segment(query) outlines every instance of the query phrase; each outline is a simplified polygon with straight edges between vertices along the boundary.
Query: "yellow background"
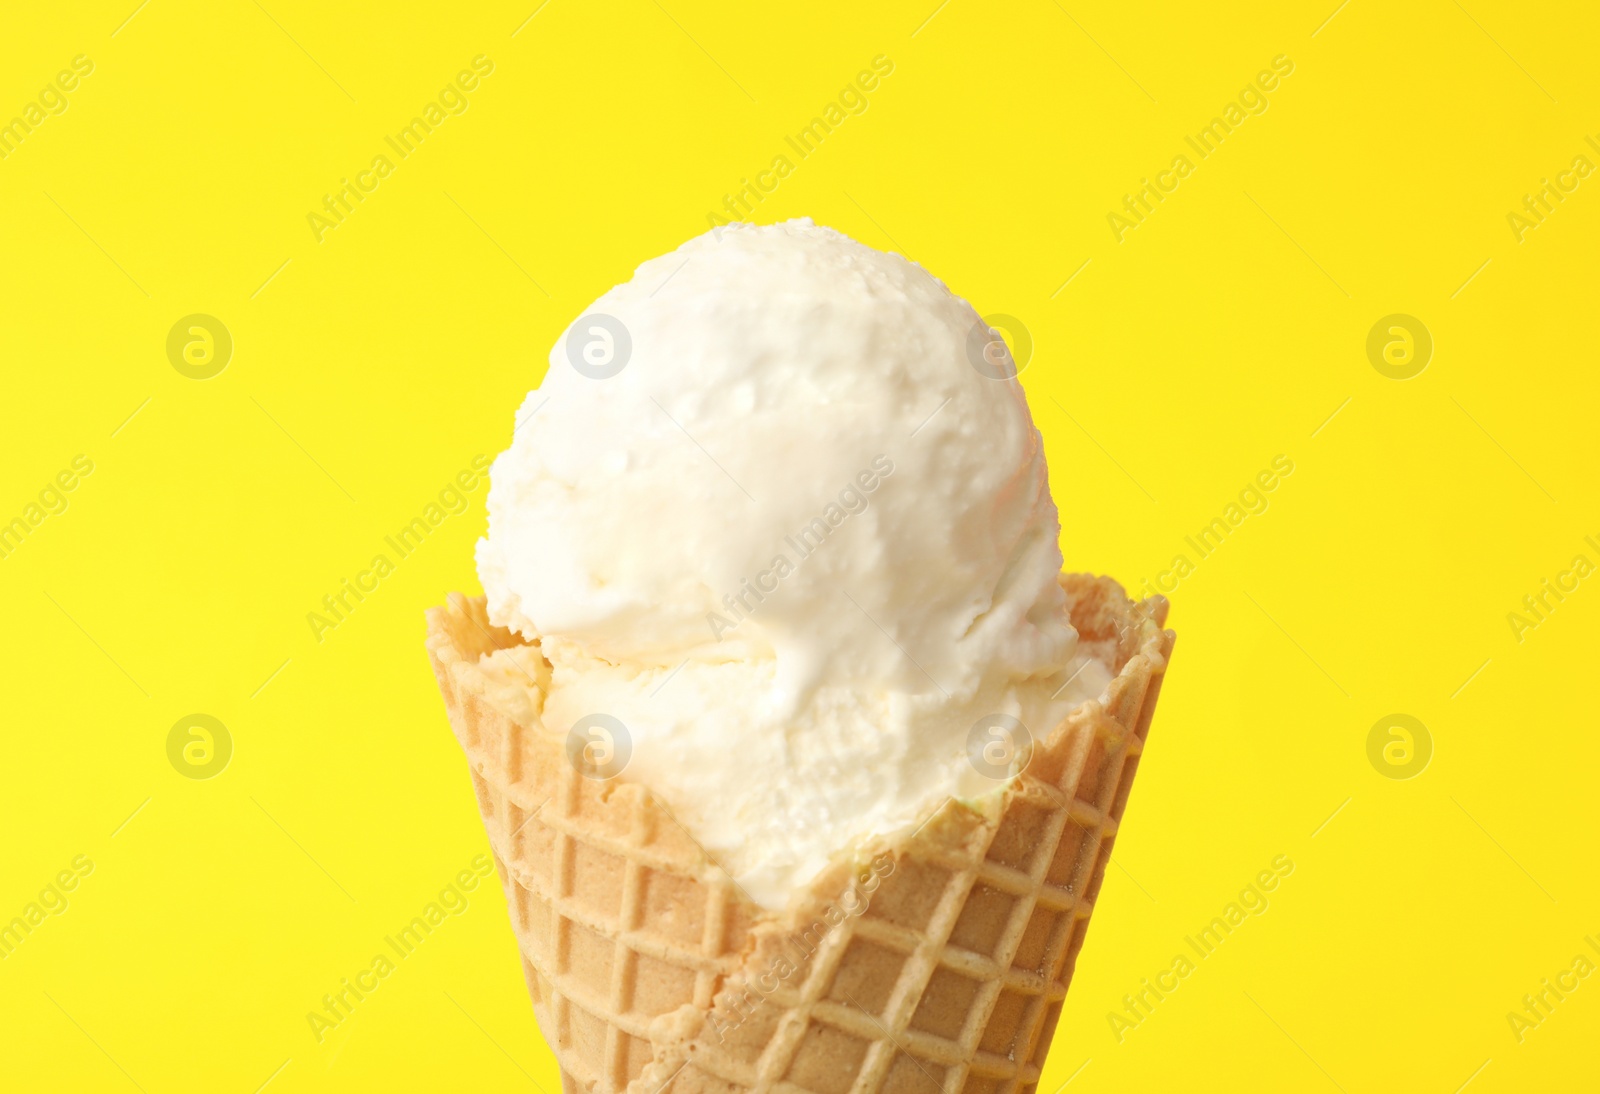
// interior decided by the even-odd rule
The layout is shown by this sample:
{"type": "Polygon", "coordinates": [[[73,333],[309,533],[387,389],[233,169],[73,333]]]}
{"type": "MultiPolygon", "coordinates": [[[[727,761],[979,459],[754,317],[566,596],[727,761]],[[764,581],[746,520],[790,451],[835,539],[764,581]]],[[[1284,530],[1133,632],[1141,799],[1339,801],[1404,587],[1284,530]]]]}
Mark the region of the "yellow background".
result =
{"type": "Polygon", "coordinates": [[[1600,133],[1593,11],[1491,0],[1150,6],[1041,0],[766,6],[647,0],[393,7],[254,0],[10,5],[0,24],[0,122],[18,112],[78,53],[95,71],[0,167],[0,520],[15,517],[80,453],[96,468],[0,567],[5,676],[0,919],[16,915],[78,854],[95,864],[69,901],[0,963],[1,1086],[22,1090],[268,1091],[555,1089],[556,1071],[533,1022],[499,890],[487,885],[320,1045],[305,1018],[487,845],[422,647],[422,612],[452,589],[476,590],[471,547],[483,528],[483,488],[320,644],[305,619],[476,455],[499,452],[558,332],[637,263],[680,244],[880,53],[895,71],[754,213],[762,223],[803,214],[923,263],[981,310],[1020,318],[1037,344],[1023,380],[1048,449],[1069,567],[1151,579],[1279,453],[1296,470],[1174,593],[1175,665],[1041,1090],[1458,1091],[1568,1090],[1592,1082],[1600,980],[1587,980],[1519,1043],[1505,1016],[1600,935],[1592,697],[1600,582],[1590,577],[1519,643],[1506,618],[1600,536],[1593,445],[1598,176],[1518,242],[1505,217],[1600,133]],[[430,140],[319,244],[305,218],[479,53],[495,70],[430,140]],[[1106,1017],[1279,854],[1296,867],[1254,917],[1119,1044],[1106,1017]],[[1279,53],[1295,72],[1120,244],[1106,218],[1279,53]],[[217,316],[234,336],[233,360],[215,380],[187,380],[166,359],[168,329],[192,312],[217,316]],[[1416,316],[1434,335],[1433,360],[1415,380],[1387,380],[1367,360],[1367,331],[1392,312],[1416,316]],[[234,739],[231,764],[212,780],[182,778],[165,753],[169,728],[196,711],[221,719],[234,739]],[[1367,759],[1368,729],[1393,712],[1421,720],[1435,752],[1417,778],[1392,780],[1367,759]]]}

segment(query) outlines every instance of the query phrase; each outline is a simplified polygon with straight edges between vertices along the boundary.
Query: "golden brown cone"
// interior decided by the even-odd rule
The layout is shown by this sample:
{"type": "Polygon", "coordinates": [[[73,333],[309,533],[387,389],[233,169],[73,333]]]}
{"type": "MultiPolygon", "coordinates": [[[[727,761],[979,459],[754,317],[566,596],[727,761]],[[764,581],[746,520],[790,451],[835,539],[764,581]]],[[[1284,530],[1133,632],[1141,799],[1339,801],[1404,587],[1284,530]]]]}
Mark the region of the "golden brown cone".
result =
{"type": "Polygon", "coordinates": [[[1175,636],[1164,630],[1166,601],[1131,602],[1110,578],[1061,576],[1081,645],[1117,672],[1103,704],[1085,703],[1035,747],[1024,773],[984,799],[942,802],[914,831],[876,840],[835,861],[782,915],[753,904],[644,786],[581,776],[558,739],[535,726],[526,692],[549,681],[538,647],[488,622],[483,599],[452,594],[446,607],[429,610],[427,646],[455,733],[464,748],[511,914],[539,1026],[558,1057],[569,1094],[732,1094],[745,1090],[786,1094],[1016,1094],[1036,1085],[1117,830],[1175,636]],[[517,648],[517,680],[479,665],[485,653],[517,648]]]}

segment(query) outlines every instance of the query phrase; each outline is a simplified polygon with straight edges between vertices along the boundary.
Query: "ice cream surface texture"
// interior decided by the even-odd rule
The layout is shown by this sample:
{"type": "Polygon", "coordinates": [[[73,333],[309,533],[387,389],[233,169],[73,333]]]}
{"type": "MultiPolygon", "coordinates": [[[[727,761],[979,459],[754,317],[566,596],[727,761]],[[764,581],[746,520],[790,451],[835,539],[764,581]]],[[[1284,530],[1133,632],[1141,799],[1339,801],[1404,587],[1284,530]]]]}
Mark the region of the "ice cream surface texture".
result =
{"type": "Polygon", "coordinates": [[[476,555],[492,621],[538,640],[552,670],[530,698],[546,732],[562,736],[604,714],[621,779],[644,784],[754,900],[776,910],[856,840],[905,828],[946,797],[972,798],[997,789],[1009,768],[1027,760],[1022,733],[992,728],[1012,717],[1038,739],[1110,679],[1106,668],[1078,650],[1057,577],[1063,565],[1042,446],[1018,383],[982,356],[986,331],[974,309],[919,266],[806,221],[720,228],[647,263],[591,306],[552,348],[547,376],[518,412],[514,440],[490,471],[489,530],[476,555]]]}

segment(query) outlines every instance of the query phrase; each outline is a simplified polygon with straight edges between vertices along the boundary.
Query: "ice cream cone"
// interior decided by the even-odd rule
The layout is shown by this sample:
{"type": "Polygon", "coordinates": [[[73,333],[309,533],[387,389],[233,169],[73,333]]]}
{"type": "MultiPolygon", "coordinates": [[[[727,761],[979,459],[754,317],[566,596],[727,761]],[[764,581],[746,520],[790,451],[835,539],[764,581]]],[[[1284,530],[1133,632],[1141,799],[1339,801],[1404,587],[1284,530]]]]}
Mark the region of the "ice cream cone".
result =
{"type": "Polygon", "coordinates": [[[1174,639],[1162,599],[1135,604],[1109,579],[1066,574],[1061,580],[1082,645],[1116,674],[1103,703],[1086,703],[1035,745],[1024,772],[982,799],[936,804],[918,827],[844,852],[781,914],[753,903],[643,785],[586,777],[568,760],[560,739],[535,726],[526,695],[545,671],[536,645],[488,622],[483,599],[457,596],[429,613],[428,649],[457,736],[468,757],[478,801],[505,891],[539,1025],[561,1064],[565,1094],[691,1094],[748,1090],[846,1094],[1031,1091],[1038,1079],[1121,817],[1174,639]]]}

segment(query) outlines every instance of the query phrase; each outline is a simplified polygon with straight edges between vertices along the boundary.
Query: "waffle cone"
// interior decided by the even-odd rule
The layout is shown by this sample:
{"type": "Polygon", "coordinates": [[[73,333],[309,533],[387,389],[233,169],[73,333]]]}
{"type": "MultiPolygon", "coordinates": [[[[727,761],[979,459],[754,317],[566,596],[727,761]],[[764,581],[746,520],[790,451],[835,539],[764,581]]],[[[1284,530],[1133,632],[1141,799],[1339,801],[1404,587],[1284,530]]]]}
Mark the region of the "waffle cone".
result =
{"type": "Polygon", "coordinates": [[[734,1094],[745,1089],[793,1094],[1015,1094],[1037,1083],[1129,792],[1175,635],[1164,630],[1165,601],[1132,603],[1109,578],[1062,576],[1080,642],[1116,672],[1104,703],[1087,702],[1036,744],[1025,772],[982,799],[941,803],[911,832],[878,839],[836,859],[782,914],[755,906],[643,785],[581,776],[556,738],[536,726],[523,682],[484,669],[480,659],[497,649],[510,649],[534,684],[548,679],[537,646],[489,623],[483,599],[458,595],[429,612],[427,645],[454,730],[463,746],[508,904],[538,1022],[560,1063],[567,1094],[734,1094]]]}

